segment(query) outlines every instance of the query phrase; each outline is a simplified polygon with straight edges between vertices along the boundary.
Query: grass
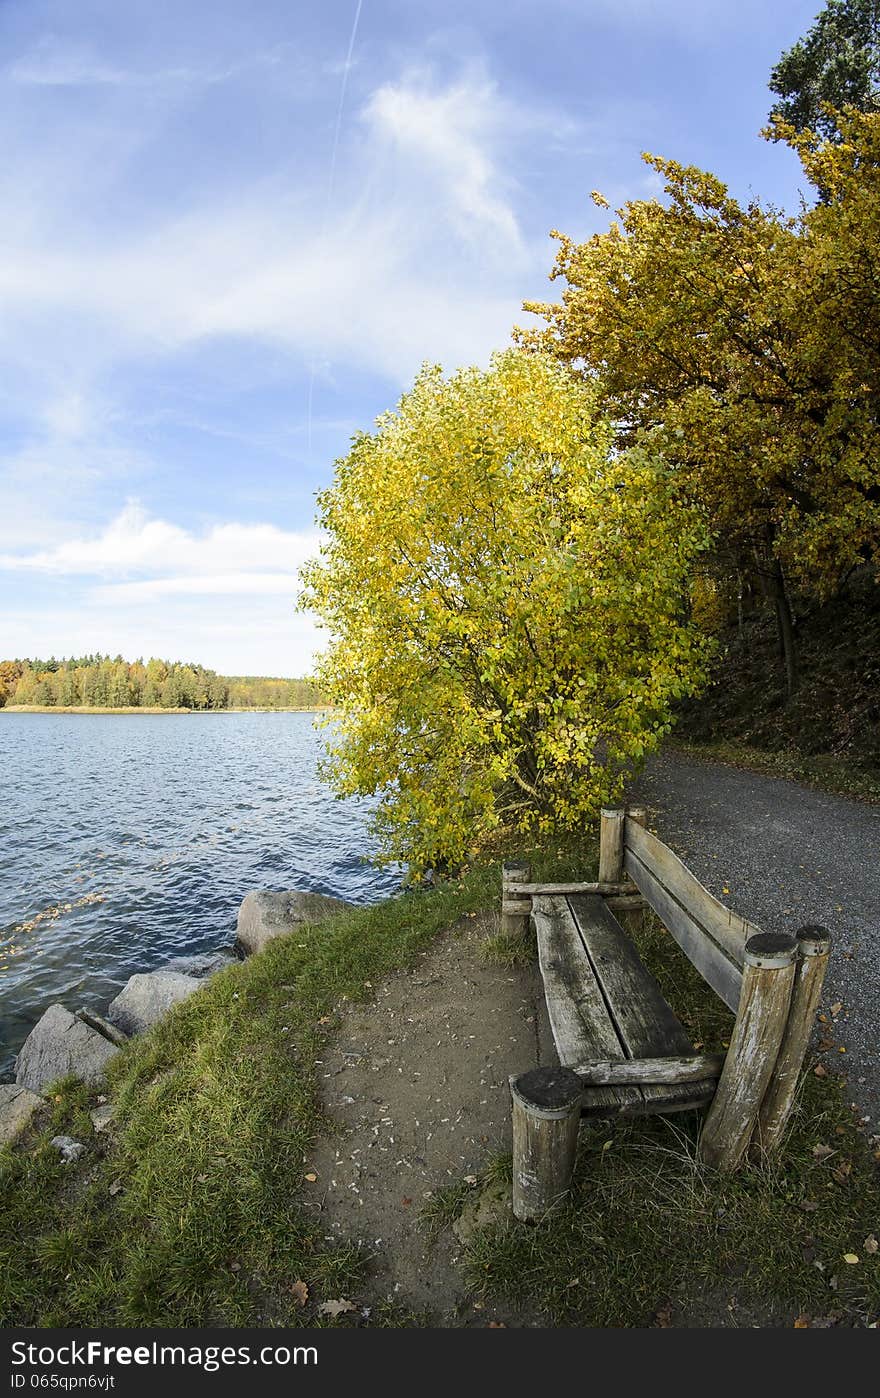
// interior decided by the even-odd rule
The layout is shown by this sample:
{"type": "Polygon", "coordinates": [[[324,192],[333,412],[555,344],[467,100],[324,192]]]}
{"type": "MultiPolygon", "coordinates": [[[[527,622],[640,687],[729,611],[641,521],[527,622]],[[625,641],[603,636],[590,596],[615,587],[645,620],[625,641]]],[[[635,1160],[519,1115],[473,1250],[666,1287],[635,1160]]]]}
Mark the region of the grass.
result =
{"type": "Polygon", "coordinates": [[[296,1280],[307,1281],[312,1302],[347,1294],[362,1265],[354,1250],[325,1243],[306,1173],[305,1154],[322,1123],[314,1067],[333,1024],[334,1009],[344,1000],[367,999],[384,974],[406,963],[442,929],[491,900],[498,871],[480,868],[430,894],[407,894],[367,909],[353,910],[290,938],[274,941],[264,953],[219,974],[198,994],[171,1012],[153,1032],[125,1048],[112,1064],[110,1089],[116,1110],[110,1131],[95,1135],[87,1109],[96,1100],[74,1082],[57,1085],[43,1129],[22,1148],[0,1151],[0,1321],[6,1325],[124,1325],[175,1326],[321,1323],[313,1304],[301,1311],[290,1289],[296,1280]],[[78,1165],[63,1166],[48,1140],[57,1133],[71,1134],[90,1148],[78,1165]]]}
{"type": "Polygon", "coordinates": [[[854,767],[845,761],[828,754],[809,756],[794,748],[768,751],[729,740],[705,742],[684,742],[675,738],[668,746],[686,755],[719,762],[743,769],[794,780],[813,788],[874,803],[880,803],[880,775],[854,767]]]}
{"type": "MultiPolygon", "coordinates": [[[[262,1326],[361,1322],[358,1314],[335,1323],[317,1313],[322,1300],[355,1295],[365,1262],[356,1249],[325,1238],[314,1184],[307,1179],[309,1147],[325,1127],[316,1086],[322,1053],[342,1001],[368,1000],[385,975],[404,964],[465,914],[496,904],[498,864],[486,864],[428,891],[352,911],[270,945],[263,954],[229,968],[118,1055],[111,1068],[112,1125],[96,1135],[89,1114],[98,1099],[74,1080],[57,1084],[35,1130],[15,1148],[0,1150],[0,1324],[34,1326],[262,1326]],[[88,1144],[79,1163],[64,1166],[48,1141],[62,1132],[88,1144]],[[309,1303],[302,1309],[292,1288],[300,1280],[309,1287],[309,1303]]],[[[648,1325],[664,1315],[708,1323],[707,1297],[759,1309],[761,1321],[805,1312],[820,1322],[862,1323],[880,1307],[880,1259],[864,1251],[864,1238],[880,1232],[877,1166],[833,1079],[808,1076],[800,1111],[781,1162],[722,1179],[703,1171],[695,1160],[695,1115],[585,1129],[572,1204],[555,1219],[535,1227],[495,1228],[478,1233],[467,1247],[468,1276],[475,1292],[509,1296],[536,1316],[560,1325],[648,1325]],[[858,1265],[842,1262],[847,1251],[859,1255],[858,1265]]],[[[730,1017],[653,919],[639,919],[635,927],[648,961],[695,1040],[713,1050],[729,1033],[730,1017]]],[[[530,853],[538,880],[590,873],[575,846],[530,853]]],[[[466,1182],[435,1192],[422,1225],[438,1234],[474,1192],[466,1182]]],[[[422,1320],[395,1308],[378,1308],[370,1324],[419,1325],[422,1320]]],[[[520,960],[525,951],[496,940],[488,954],[520,960]]],[[[502,1177],[510,1162],[488,1162],[485,1181],[502,1177]]]]}
{"type": "MultiPolygon", "coordinates": [[[[696,1149],[699,1116],[693,1113],[584,1127],[571,1202],[557,1215],[537,1225],[500,1225],[477,1233],[467,1247],[466,1272],[475,1293],[503,1297],[554,1324],[600,1327],[739,1324],[866,1325],[880,1316],[880,1258],[864,1242],[880,1234],[880,1185],[877,1159],[847,1104],[839,1079],[808,1074],[782,1155],[750,1165],[733,1176],[721,1176],[698,1163],[696,1149]]],[[[644,958],[696,1042],[710,1051],[724,1048],[733,1020],[652,915],[639,915],[630,921],[644,958]]],[[[431,1202],[435,1214],[454,1215],[458,1197],[451,1188],[443,1200],[431,1202]]]]}

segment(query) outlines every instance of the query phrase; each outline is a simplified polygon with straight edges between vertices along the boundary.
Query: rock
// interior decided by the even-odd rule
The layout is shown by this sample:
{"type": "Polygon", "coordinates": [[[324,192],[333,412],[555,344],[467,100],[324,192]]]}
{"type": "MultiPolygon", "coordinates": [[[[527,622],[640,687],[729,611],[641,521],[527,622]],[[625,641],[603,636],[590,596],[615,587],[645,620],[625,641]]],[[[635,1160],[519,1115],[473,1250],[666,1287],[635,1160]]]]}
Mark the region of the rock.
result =
{"type": "Polygon", "coordinates": [[[0,1084],[0,1145],[9,1144],[26,1128],[38,1107],[42,1105],[44,1099],[27,1088],[16,1084],[0,1084]]]}
{"type": "Polygon", "coordinates": [[[115,1109],[112,1103],[97,1106],[90,1113],[93,1128],[97,1134],[107,1129],[114,1115],[115,1109]]]}
{"type": "Polygon", "coordinates": [[[76,1018],[95,1030],[118,1047],[123,1046],[128,1040],[128,1036],[100,1015],[85,1008],[81,1008],[76,1013],[76,1018]]]}
{"type": "Polygon", "coordinates": [[[159,969],[163,971],[174,971],[197,978],[208,978],[230,965],[237,963],[238,959],[231,952],[217,951],[211,953],[197,954],[175,958],[159,969]]]}
{"type": "Polygon", "coordinates": [[[37,1092],[56,1080],[72,1074],[91,1086],[97,1086],[102,1081],[107,1063],[119,1051],[114,1045],[59,1004],[54,1004],[47,1009],[28,1037],[18,1055],[16,1067],[16,1083],[37,1092]]]}
{"type": "Polygon", "coordinates": [[[200,988],[201,982],[194,977],[175,971],[161,970],[156,972],[134,974],[108,1007],[107,1018],[116,1026],[129,1034],[142,1033],[159,1021],[174,1005],[183,1001],[200,988]]]}
{"type": "Polygon", "coordinates": [[[86,1149],[85,1145],[68,1136],[61,1135],[52,1138],[50,1144],[57,1149],[65,1163],[73,1163],[81,1157],[86,1149]]]}
{"type": "Polygon", "coordinates": [[[236,945],[246,956],[259,952],[273,939],[288,935],[305,925],[316,923],[351,906],[345,901],[317,893],[293,890],[285,892],[253,892],[246,895],[240,907],[238,916],[236,945]]]}
{"type": "Polygon", "coordinates": [[[501,1180],[488,1184],[485,1188],[468,1199],[458,1218],[452,1224],[453,1233],[460,1243],[467,1245],[479,1229],[513,1220],[510,1184],[501,1180]]]}

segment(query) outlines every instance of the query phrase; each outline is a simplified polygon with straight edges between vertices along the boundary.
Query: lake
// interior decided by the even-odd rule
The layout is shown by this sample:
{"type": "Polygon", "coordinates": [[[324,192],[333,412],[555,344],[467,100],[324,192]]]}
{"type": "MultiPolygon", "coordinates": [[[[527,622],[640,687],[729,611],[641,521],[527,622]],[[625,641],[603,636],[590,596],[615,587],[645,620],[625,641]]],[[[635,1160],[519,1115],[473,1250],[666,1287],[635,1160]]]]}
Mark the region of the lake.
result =
{"type": "Polygon", "coordinates": [[[230,947],[240,900],[250,889],[309,889],[365,904],[399,889],[399,873],[379,871],[365,862],[374,847],[366,834],[369,803],[336,800],[316,776],[321,739],[310,713],[211,713],[188,715],[130,715],[0,714],[0,763],[4,794],[0,815],[0,1078],[8,1078],[19,1046],[47,1005],[58,1000],[73,1012],[82,1005],[101,1012],[133,972],[153,970],[175,956],[230,947]]]}

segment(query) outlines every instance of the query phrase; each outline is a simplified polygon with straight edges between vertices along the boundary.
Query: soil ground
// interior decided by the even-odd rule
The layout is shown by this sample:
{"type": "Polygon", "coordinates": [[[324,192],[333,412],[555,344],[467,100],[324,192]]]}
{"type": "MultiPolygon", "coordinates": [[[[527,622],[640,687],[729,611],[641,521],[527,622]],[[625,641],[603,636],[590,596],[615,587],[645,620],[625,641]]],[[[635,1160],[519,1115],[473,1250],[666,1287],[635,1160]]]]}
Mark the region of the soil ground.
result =
{"type": "MultiPolygon", "coordinates": [[[[520,1315],[498,1304],[473,1305],[459,1265],[461,1247],[454,1231],[445,1226],[433,1240],[419,1219],[436,1190],[477,1176],[493,1158],[510,1150],[509,1076],[554,1059],[537,966],[506,968],[487,962],[479,944],[499,928],[497,913],[475,915],[442,936],[412,969],[395,974],[379,988],[374,1003],[344,1010],[340,1030],[319,1068],[326,1112],[337,1131],[319,1144],[304,1169],[317,1175],[315,1207],[323,1212],[327,1235],[352,1240],[369,1256],[367,1305],[391,1301],[423,1317],[428,1325],[541,1325],[540,1315],[520,1315]]],[[[498,1191],[497,1209],[507,1210],[507,1189],[498,1191]]]]}

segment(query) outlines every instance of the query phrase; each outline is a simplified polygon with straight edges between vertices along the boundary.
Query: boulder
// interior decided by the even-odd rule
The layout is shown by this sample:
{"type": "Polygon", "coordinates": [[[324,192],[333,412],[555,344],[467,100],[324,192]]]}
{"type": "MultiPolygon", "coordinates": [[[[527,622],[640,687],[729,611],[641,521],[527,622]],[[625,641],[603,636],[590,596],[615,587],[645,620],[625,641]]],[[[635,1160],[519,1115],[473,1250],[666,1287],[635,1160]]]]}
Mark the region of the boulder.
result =
{"type": "Polygon", "coordinates": [[[351,906],[348,902],[318,893],[293,890],[285,892],[252,892],[246,895],[240,907],[238,916],[236,945],[246,956],[259,952],[273,939],[291,934],[306,925],[316,923],[351,906]]]}
{"type": "Polygon", "coordinates": [[[134,974],[108,1007],[107,1017],[111,1023],[128,1034],[142,1033],[158,1022],[174,1005],[183,1001],[200,988],[201,982],[194,977],[176,971],[160,970],[155,972],[134,974]]]}
{"type": "Polygon", "coordinates": [[[9,1144],[25,1129],[38,1107],[42,1105],[44,1099],[27,1088],[16,1084],[0,1084],[0,1145],[9,1144]]]}
{"type": "Polygon", "coordinates": [[[216,951],[214,952],[177,957],[165,964],[160,970],[177,972],[200,979],[210,977],[228,966],[237,962],[238,958],[228,951],[216,951]]]}
{"type": "Polygon", "coordinates": [[[18,1055],[16,1067],[16,1083],[37,1092],[53,1081],[72,1074],[91,1086],[96,1086],[102,1081],[107,1062],[118,1052],[118,1048],[59,1004],[54,1004],[47,1009],[28,1037],[18,1055]]]}

